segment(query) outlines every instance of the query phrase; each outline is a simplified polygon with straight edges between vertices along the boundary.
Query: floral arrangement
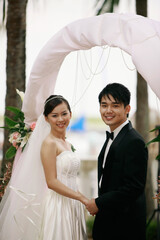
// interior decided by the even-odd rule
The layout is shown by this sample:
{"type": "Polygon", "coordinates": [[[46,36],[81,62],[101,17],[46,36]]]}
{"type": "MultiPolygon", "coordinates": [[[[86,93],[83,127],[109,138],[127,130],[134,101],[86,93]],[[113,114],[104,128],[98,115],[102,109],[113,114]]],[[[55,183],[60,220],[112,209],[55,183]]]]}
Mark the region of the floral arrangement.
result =
{"type": "MultiPolygon", "coordinates": [[[[6,127],[2,127],[0,128],[5,128],[9,130],[9,142],[12,144],[5,154],[6,159],[10,159],[14,157],[16,153],[19,148],[23,151],[30,136],[34,129],[36,125],[36,124],[34,121],[30,126],[26,126],[26,124],[24,122],[24,114],[19,108],[8,106],[6,109],[10,111],[14,114],[13,119],[10,118],[6,116],[4,118],[5,121],[7,126],[6,127]]],[[[6,169],[3,178],[0,178],[0,201],[1,201],[8,183],[10,179],[12,171],[13,161],[6,163],[6,169]]],[[[23,102],[24,93],[23,92],[16,89],[17,93],[20,97],[22,102],[23,102]]]]}
{"type": "MultiPolygon", "coordinates": [[[[24,122],[24,113],[18,108],[10,106],[7,106],[9,107],[5,108],[15,114],[14,115],[13,119],[9,118],[10,117],[5,116],[5,121],[7,126],[3,128],[5,128],[9,130],[9,142],[12,144],[8,150],[7,150],[5,155],[6,159],[9,159],[14,157],[16,153],[18,148],[21,148],[22,150],[23,151],[30,136],[34,129],[36,125],[36,122],[31,123],[30,127],[29,125],[28,127],[24,122]]],[[[23,102],[23,97],[24,93],[19,91],[20,90],[16,90],[20,97],[23,102]]]]}
{"type": "Polygon", "coordinates": [[[159,176],[157,181],[158,183],[158,189],[157,193],[155,197],[153,197],[153,199],[157,199],[157,203],[160,204],[160,176],[159,176]]]}

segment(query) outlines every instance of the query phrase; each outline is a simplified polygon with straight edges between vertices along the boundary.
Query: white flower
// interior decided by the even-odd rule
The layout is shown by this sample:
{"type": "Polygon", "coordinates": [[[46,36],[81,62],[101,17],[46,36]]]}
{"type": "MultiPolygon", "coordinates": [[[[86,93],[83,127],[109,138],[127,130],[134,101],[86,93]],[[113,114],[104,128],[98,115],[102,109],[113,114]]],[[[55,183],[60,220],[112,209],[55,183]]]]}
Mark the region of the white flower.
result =
{"type": "Polygon", "coordinates": [[[13,127],[18,128],[20,127],[20,126],[19,122],[18,124],[17,124],[13,127]]]}
{"type": "Polygon", "coordinates": [[[31,134],[31,132],[27,133],[22,139],[21,137],[22,140],[20,146],[22,149],[28,141],[29,138],[31,134]]]}
{"type": "Polygon", "coordinates": [[[20,143],[21,141],[21,134],[17,132],[12,132],[14,133],[10,134],[9,138],[9,142],[13,144],[13,142],[20,143]]]}
{"type": "Polygon", "coordinates": [[[24,92],[22,91],[18,91],[20,90],[16,89],[17,94],[20,96],[22,102],[23,102],[24,96],[24,92]]]}

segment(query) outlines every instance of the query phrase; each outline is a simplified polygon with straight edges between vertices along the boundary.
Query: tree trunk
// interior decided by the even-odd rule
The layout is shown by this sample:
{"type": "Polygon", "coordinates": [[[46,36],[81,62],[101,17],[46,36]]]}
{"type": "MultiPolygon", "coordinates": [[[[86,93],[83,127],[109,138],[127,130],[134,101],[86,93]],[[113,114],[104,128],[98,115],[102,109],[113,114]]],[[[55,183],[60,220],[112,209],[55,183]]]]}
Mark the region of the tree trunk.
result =
{"type": "MultiPolygon", "coordinates": [[[[146,81],[145,81],[139,73],[137,73],[137,103],[136,122],[136,128],[138,132],[142,135],[146,143],[147,141],[148,143],[149,131],[149,115],[148,96],[148,90],[146,81]]],[[[151,215],[154,209],[154,205],[152,197],[153,195],[153,185],[152,181],[151,162],[152,160],[149,153],[148,166],[147,176],[146,189],[145,188],[146,192],[147,212],[147,219],[151,215]]],[[[136,10],[137,14],[147,17],[147,0],[136,0],[136,10]]]]}
{"type": "Polygon", "coordinates": [[[146,81],[145,81],[141,75],[137,72],[137,103],[136,120],[136,128],[138,132],[142,135],[146,142],[148,142],[148,138],[149,124],[149,115],[148,98],[148,90],[146,81]]]}
{"type": "MultiPolygon", "coordinates": [[[[16,92],[16,88],[22,91],[26,90],[25,89],[25,75],[26,59],[25,48],[26,26],[26,10],[27,0],[8,0],[7,23],[6,27],[7,29],[7,51],[6,70],[6,74],[7,78],[6,82],[7,88],[6,86],[7,91],[5,101],[5,106],[11,106],[20,107],[20,99],[16,92]]],[[[1,169],[1,177],[6,170],[6,165],[8,161],[5,158],[5,153],[7,149],[8,149],[10,145],[8,141],[8,131],[4,131],[3,157],[1,169]]],[[[11,113],[6,110],[5,113],[6,116],[11,117],[11,113]]],[[[9,161],[13,162],[13,159],[9,161]]]]}

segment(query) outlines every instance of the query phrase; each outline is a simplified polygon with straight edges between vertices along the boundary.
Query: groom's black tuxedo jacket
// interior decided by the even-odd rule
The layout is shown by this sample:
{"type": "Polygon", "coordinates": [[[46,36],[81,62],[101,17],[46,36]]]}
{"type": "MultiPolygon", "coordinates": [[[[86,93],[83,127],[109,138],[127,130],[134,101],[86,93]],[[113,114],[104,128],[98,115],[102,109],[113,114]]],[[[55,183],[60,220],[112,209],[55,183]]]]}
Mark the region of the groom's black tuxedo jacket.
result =
{"type": "Polygon", "coordinates": [[[95,200],[97,206],[99,210],[95,218],[93,229],[93,239],[100,240],[115,240],[119,237],[124,240],[145,240],[146,211],[144,191],[146,180],[148,152],[142,137],[135,131],[130,122],[123,127],[111,145],[107,156],[105,165],[103,170],[102,166],[105,150],[104,145],[98,157],[98,184],[103,171],[103,176],[100,189],[98,189],[99,195],[95,200]]]}

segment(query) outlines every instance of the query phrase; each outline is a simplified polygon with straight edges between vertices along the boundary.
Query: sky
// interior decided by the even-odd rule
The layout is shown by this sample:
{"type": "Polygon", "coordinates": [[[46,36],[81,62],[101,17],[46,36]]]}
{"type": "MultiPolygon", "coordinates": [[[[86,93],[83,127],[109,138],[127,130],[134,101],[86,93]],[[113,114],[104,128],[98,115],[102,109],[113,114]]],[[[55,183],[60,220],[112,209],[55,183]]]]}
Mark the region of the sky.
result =
{"type": "MultiPolygon", "coordinates": [[[[60,94],[67,98],[72,106],[73,116],[79,116],[83,115],[89,117],[99,117],[98,94],[107,83],[112,82],[120,82],[127,86],[131,92],[131,115],[133,115],[136,109],[136,70],[132,70],[135,68],[129,55],[116,48],[104,48],[98,47],[85,52],[81,51],[69,54],[62,65],[58,77],[55,89],[55,94],[60,94]],[[94,77],[90,74],[89,66],[92,70],[92,72],[96,73],[94,77]]],[[[31,69],[37,55],[46,42],[58,31],[66,25],[78,19],[94,15],[94,0],[88,0],[41,0],[37,1],[29,0],[27,10],[27,25],[26,48],[27,61],[26,76],[26,82],[28,80],[31,69]]],[[[5,34],[2,30],[0,33],[0,87],[0,114],[4,114],[5,83],[6,38],[5,34]]],[[[148,7],[148,16],[153,19],[160,21],[160,0],[149,0],[148,7]]],[[[120,5],[116,10],[116,12],[123,13],[135,13],[134,0],[129,1],[125,0],[121,0],[120,5]]],[[[149,103],[152,108],[158,109],[159,101],[150,88],[149,89],[149,103]]]]}

